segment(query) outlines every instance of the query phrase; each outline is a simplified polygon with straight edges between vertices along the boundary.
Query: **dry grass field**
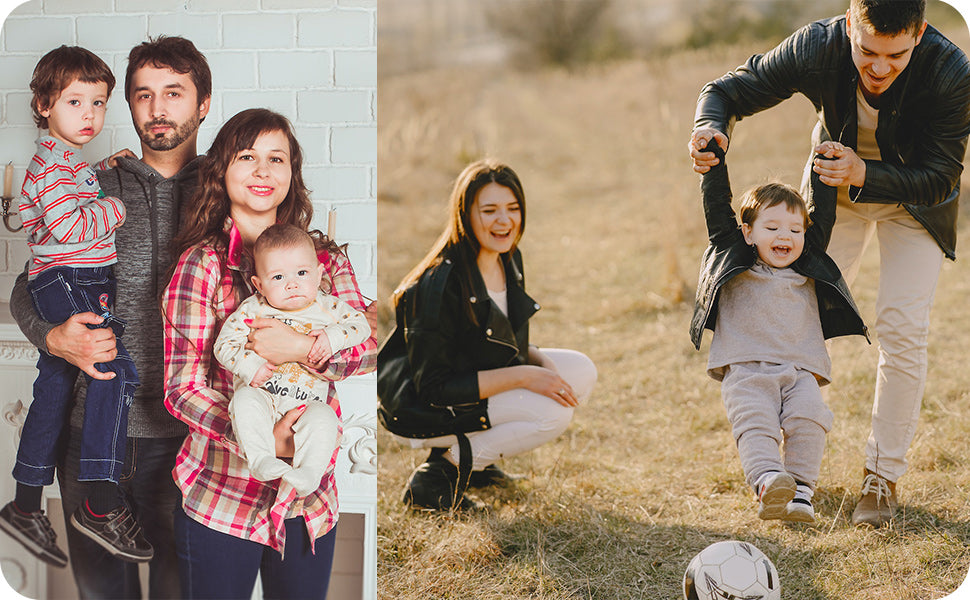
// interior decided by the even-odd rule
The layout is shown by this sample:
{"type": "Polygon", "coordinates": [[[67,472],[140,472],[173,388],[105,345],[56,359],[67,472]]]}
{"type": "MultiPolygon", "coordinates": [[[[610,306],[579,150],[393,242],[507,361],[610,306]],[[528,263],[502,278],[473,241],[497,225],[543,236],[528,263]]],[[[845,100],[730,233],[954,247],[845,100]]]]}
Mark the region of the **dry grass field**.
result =
{"type": "MultiPolygon", "coordinates": [[[[966,429],[970,406],[970,373],[965,360],[970,333],[970,263],[966,213],[958,261],[943,265],[932,318],[929,382],[908,473],[899,483],[900,517],[881,530],[855,528],[848,522],[861,481],[877,350],[858,337],[838,339],[832,349],[834,373],[828,401],[837,418],[828,442],[816,499],[817,526],[787,526],[757,519],[755,501],[745,483],[720,398],[719,385],[704,374],[710,333],[699,353],[690,344],[688,332],[697,268],[706,240],[697,182],[685,150],[699,86],[737,65],[762,46],[735,46],[591,67],[579,71],[547,70],[527,72],[467,67],[385,77],[379,80],[379,283],[383,310],[380,336],[387,335],[393,317],[385,300],[400,278],[422,256],[442,228],[451,181],[466,163],[485,154],[506,159],[522,177],[528,202],[528,223],[523,242],[528,290],[544,306],[531,323],[535,344],[584,350],[598,365],[599,380],[590,402],[578,409],[570,429],[554,443],[500,465],[528,478],[512,487],[478,495],[490,509],[483,515],[409,513],[400,502],[401,486],[426,453],[402,447],[383,431],[379,434],[379,596],[388,599],[678,599],[684,567],[697,551],[715,541],[734,538],[753,542],[777,564],[786,600],[933,599],[951,593],[966,578],[970,564],[970,446],[966,429]]],[[[738,124],[728,158],[735,192],[770,178],[798,184],[814,117],[809,102],[798,98],[738,124]]],[[[871,251],[853,291],[868,323],[873,324],[878,255],[871,251]]],[[[947,33],[968,49],[965,29],[947,33]]]]}

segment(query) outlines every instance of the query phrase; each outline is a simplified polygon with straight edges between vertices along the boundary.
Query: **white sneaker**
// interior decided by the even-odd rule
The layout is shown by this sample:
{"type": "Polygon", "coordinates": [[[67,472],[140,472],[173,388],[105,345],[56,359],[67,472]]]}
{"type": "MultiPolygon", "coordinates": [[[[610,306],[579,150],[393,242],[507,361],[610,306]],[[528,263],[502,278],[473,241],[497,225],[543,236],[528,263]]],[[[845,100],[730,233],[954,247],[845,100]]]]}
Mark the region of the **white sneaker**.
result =
{"type": "Polygon", "coordinates": [[[788,504],[794,497],[796,489],[796,483],[793,477],[785,472],[772,472],[761,477],[758,489],[759,508],[758,517],[764,520],[783,519],[788,513],[788,504]]]}
{"type": "Polygon", "coordinates": [[[786,507],[786,513],[783,518],[783,520],[792,522],[815,523],[815,513],[814,508],[810,501],[802,499],[796,499],[789,502],[786,507]]]}

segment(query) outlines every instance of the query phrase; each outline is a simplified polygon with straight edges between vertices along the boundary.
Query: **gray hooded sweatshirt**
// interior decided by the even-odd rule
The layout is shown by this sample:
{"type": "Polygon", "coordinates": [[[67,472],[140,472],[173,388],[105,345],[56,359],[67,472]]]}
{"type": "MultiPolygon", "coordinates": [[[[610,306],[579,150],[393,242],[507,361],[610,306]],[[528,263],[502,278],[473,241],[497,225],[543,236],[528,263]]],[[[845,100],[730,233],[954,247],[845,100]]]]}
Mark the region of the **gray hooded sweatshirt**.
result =
{"type": "MultiPolygon", "coordinates": [[[[119,158],[116,168],[98,172],[99,182],[106,195],[117,197],[124,202],[127,214],[125,223],[116,231],[118,262],[114,267],[117,284],[115,314],[128,322],[123,341],[134,362],[141,382],[130,409],[127,432],[129,437],[163,438],[186,435],[187,427],[168,413],[163,402],[163,333],[159,298],[167,283],[165,277],[173,259],[170,253],[170,242],[178,226],[179,216],[196,189],[200,156],[186,165],[173,177],[166,179],[153,168],[136,159],[119,158]]],[[[11,295],[10,310],[28,341],[46,352],[46,337],[55,324],[45,322],[37,316],[27,289],[26,271],[18,277],[11,295]]],[[[79,377],[71,420],[72,426],[80,428],[82,424],[86,382],[84,377],[79,377]]]]}

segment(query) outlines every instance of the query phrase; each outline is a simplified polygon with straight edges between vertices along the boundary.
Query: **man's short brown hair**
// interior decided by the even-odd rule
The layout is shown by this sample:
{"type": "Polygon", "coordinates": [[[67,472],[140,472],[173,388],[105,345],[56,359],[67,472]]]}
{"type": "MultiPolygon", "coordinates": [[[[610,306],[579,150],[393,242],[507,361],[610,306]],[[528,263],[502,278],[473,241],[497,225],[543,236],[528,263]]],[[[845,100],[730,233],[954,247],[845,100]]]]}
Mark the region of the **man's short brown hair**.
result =
{"type": "Polygon", "coordinates": [[[853,25],[864,26],[874,34],[893,37],[905,33],[911,33],[916,36],[920,31],[925,19],[925,0],[850,0],[850,11],[853,25]]]}
{"type": "Polygon", "coordinates": [[[50,108],[65,88],[75,81],[87,83],[106,83],[109,98],[115,83],[115,78],[105,62],[89,50],[80,47],[62,45],[44,55],[35,66],[30,84],[32,93],[31,106],[34,123],[41,128],[48,129],[48,120],[39,112],[50,108]]]}
{"type": "Polygon", "coordinates": [[[133,72],[147,65],[157,68],[168,68],[179,74],[189,74],[196,88],[198,105],[211,96],[211,72],[206,59],[190,40],[175,36],[160,36],[135,46],[129,53],[125,82],[125,99],[130,105],[131,99],[133,72]]]}

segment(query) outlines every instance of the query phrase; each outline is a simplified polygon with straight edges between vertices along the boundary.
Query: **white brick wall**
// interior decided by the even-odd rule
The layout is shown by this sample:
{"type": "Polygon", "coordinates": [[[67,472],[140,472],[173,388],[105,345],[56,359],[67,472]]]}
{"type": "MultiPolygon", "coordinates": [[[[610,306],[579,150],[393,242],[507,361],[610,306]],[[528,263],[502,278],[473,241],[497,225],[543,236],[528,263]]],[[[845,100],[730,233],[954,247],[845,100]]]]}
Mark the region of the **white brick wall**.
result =
{"type": "MultiPolygon", "coordinates": [[[[0,34],[0,166],[12,161],[15,167],[14,193],[19,191],[37,132],[30,117],[28,86],[33,67],[43,54],[61,44],[86,46],[111,65],[118,82],[109,103],[105,130],[85,148],[84,157],[95,161],[115,150],[127,147],[139,150],[122,91],[128,52],[132,46],[159,34],[180,35],[192,40],[208,59],[213,73],[213,107],[200,132],[199,151],[206,151],[221,123],[243,108],[265,107],[280,111],[292,120],[305,154],[304,172],[317,212],[316,226],[326,229],[326,210],[337,208],[337,241],[346,242],[364,295],[376,296],[376,117],[376,0],[103,0],[0,0],[0,18],[9,13],[0,34]]],[[[7,300],[14,277],[22,268],[26,253],[22,234],[10,234],[0,226],[0,301],[7,300]]]]}

